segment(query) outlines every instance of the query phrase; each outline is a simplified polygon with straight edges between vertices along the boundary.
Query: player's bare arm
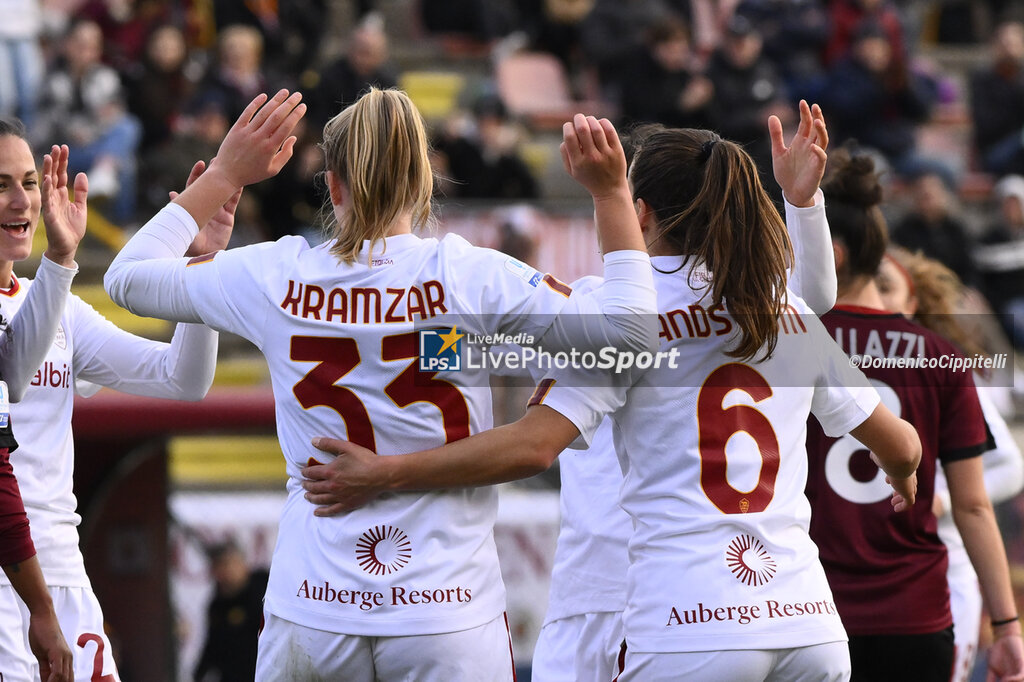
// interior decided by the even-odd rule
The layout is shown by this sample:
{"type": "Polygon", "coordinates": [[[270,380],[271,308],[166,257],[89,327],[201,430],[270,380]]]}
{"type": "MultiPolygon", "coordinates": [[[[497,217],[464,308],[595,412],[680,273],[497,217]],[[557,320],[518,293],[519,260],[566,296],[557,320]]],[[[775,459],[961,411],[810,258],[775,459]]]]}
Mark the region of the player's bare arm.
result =
{"type": "Polygon", "coordinates": [[[314,513],[319,516],[327,516],[364,506],[384,491],[421,490],[490,485],[529,477],[548,469],[560,452],[579,436],[579,431],[569,420],[551,408],[539,404],[530,408],[521,420],[433,449],[404,455],[380,456],[351,442],[322,437],[313,440],[314,447],[337,456],[327,464],[308,466],[302,470],[307,499],[320,507],[314,513]]]}
{"type": "Polygon", "coordinates": [[[869,417],[850,433],[871,451],[873,458],[887,475],[887,480],[903,501],[893,499],[894,508],[900,511],[913,504],[916,498],[917,483],[915,471],[920,463],[922,448],[919,436],[912,425],[898,417],[881,402],[869,417]]]}
{"type": "Polygon", "coordinates": [[[30,648],[39,663],[40,679],[44,682],[73,682],[73,657],[60,628],[52,600],[45,583],[37,556],[33,556],[26,560],[2,568],[13,586],[26,605],[29,611],[29,621],[28,636],[30,648]]]}

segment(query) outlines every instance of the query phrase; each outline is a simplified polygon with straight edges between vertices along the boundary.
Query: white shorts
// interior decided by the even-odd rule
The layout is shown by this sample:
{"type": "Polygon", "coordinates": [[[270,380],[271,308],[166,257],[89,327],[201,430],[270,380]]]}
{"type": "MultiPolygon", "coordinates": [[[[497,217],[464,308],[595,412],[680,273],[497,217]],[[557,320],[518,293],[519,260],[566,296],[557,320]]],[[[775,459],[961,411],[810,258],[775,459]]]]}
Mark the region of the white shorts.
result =
{"type": "MultiPolygon", "coordinates": [[[[74,656],[74,674],[76,680],[88,682],[120,682],[111,650],[110,641],[104,633],[104,620],[98,601],[90,588],[50,587],[49,591],[63,633],[74,656]]],[[[3,682],[31,682],[39,679],[38,662],[31,653],[27,641],[29,613],[11,585],[1,585],[0,590],[0,670],[3,682]]]]}
{"type": "Polygon", "coordinates": [[[267,613],[259,640],[255,681],[260,682],[342,680],[349,682],[374,682],[381,679],[390,682],[514,682],[515,678],[510,635],[505,614],[480,627],[445,634],[391,637],[355,636],[322,631],[298,625],[267,613]]]}
{"type": "Polygon", "coordinates": [[[844,641],[787,649],[759,650],[738,650],[684,653],[646,653],[626,652],[624,672],[618,677],[618,682],[675,682],[679,680],[699,680],[703,682],[754,682],[759,681],[782,682],[810,681],[819,682],[841,682],[850,680],[851,668],[848,644],[844,641]]]}
{"type": "Polygon", "coordinates": [[[954,651],[953,672],[950,682],[966,682],[971,678],[977,653],[982,611],[982,600],[977,577],[972,567],[968,564],[950,570],[947,574],[950,592],[950,603],[954,624],[954,651]]]}
{"type": "Polygon", "coordinates": [[[621,612],[602,612],[577,615],[552,621],[543,626],[534,651],[531,679],[535,682],[575,682],[580,681],[611,682],[620,671],[619,661],[622,644],[624,638],[621,612]]]}

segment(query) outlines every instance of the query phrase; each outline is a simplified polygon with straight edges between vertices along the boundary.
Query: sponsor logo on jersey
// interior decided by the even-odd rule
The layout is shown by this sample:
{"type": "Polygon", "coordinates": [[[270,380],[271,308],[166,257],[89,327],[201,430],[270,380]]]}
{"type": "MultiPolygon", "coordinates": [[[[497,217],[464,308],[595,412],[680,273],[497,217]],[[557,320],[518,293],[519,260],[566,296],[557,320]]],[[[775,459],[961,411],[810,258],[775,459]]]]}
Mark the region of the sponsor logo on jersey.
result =
{"type": "Polygon", "coordinates": [[[412,553],[412,547],[409,538],[402,530],[389,525],[372,527],[362,534],[356,543],[356,558],[361,568],[366,572],[372,575],[390,575],[400,570],[409,563],[412,553]]]}
{"type": "Polygon", "coordinates": [[[462,370],[462,341],[466,334],[458,332],[457,327],[453,326],[450,330],[428,329],[419,331],[419,354],[418,369],[423,372],[458,371],[462,370]]]}
{"type": "Polygon", "coordinates": [[[774,577],[777,571],[777,564],[759,540],[753,536],[746,534],[735,537],[728,545],[725,552],[726,564],[729,569],[737,579],[747,585],[754,586],[764,585],[774,577]]]}
{"type": "Polygon", "coordinates": [[[32,386],[39,386],[61,388],[67,388],[71,386],[71,376],[70,367],[65,363],[61,363],[60,367],[56,366],[54,362],[46,361],[38,370],[30,384],[32,386]]]}
{"type": "MultiPolygon", "coordinates": [[[[1,313],[0,316],[0,330],[4,330],[8,327],[9,323],[9,322],[1,313]]],[[[2,682],[2,680],[0,680],[0,682],[2,682]]]]}

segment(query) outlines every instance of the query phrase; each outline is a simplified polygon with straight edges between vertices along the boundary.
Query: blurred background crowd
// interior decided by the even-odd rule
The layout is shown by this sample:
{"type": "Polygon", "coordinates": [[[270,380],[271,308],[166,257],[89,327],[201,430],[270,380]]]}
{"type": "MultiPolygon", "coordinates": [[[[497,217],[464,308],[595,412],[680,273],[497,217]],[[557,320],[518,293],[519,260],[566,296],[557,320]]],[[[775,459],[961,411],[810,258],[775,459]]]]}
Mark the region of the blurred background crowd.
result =
{"type": "Polygon", "coordinates": [[[302,90],[310,106],[294,159],[280,176],[249,193],[241,209],[237,240],[252,241],[315,231],[321,203],[319,137],[324,122],[369,85],[402,87],[412,95],[430,124],[441,201],[555,202],[581,198],[562,174],[557,149],[560,123],[577,109],[609,117],[622,128],[641,122],[710,128],[745,145],[767,174],[771,162],[765,119],[773,113],[791,127],[800,98],[823,105],[835,144],[850,140],[875,154],[886,173],[894,241],[942,260],[1000,312],[1024,311],[1024,6],[1003,0],[336,0],[0,0],[0,113],[24,119],[39,150],[57,142],[70,144],[73,171],[88,171],[96,207],[116,227],[131,229],[154,213],[198,158],[210,159],[226,129],[254,94],[283,87],[302,90]]]}

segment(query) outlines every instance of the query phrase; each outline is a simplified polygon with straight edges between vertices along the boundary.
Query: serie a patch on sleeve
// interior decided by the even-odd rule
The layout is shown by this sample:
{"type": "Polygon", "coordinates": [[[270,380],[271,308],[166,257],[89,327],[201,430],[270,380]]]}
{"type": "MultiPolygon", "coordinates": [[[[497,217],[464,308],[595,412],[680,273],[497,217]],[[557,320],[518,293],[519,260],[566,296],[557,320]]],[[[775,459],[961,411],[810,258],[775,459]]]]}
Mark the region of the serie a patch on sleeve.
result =
{"type": "Polygon", "coordinates": [[[527,283],[533,287],[537,287],[542,280],[542,275],[533,268],[515,258],[510,257],[503,263],[506,270],[527,283]]]}

